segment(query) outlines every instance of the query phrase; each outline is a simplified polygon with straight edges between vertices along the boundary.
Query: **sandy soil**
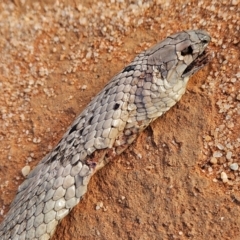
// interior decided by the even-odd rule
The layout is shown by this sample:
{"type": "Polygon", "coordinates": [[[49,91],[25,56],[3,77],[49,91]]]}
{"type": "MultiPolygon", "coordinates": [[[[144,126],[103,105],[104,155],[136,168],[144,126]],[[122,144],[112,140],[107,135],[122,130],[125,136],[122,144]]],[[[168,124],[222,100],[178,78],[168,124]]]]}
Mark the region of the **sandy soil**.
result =
{"type": "Polygon", "coordinates": [[[179,1],[166,3],[165,1],[129,1],[125,3],[118,1],[62,1],[58,4],[54,1],[28,1],[22,0],[6,1],[0,4],[0,52],[0,145],[0,186],[1,190],[0,203],[0,221],[3,219],[16,192],[18,186],[24,179],[20,170],[28,164],[33,168],[41,159],[59,140],[69,125],[99,90],[138,53],[169,35],[180,30],[198,28],[207,30],[212,36],[213,40],[210,47],[215,54],[211,63],[192,78],[188,86],[188,91],[177,105],[148,128],[129,149],[94,176],[89,185],[87,194],[81,202],[60,224],[53,239],[109,240],[114,239],[144,240],[153,239],[227,239],[236,240],[240,239],[240,213],[239,170],[234,171],[229,168],[232,163],[240,164],[239,130],[240,98],[240,56],[239,52],[240,46],[240,2],[236,0],[228,1],[179,1]],[[222,171],[229,176],[225,184],[221,181],[222,171]]]}

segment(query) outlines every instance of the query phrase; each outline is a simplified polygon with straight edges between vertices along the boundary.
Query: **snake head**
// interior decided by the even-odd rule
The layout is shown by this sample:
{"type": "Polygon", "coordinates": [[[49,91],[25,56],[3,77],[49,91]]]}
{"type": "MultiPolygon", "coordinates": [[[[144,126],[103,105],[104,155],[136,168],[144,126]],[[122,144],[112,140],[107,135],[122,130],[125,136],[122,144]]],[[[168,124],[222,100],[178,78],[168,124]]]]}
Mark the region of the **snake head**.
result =
{"type": "Polygon", "coordinates": [[[187,66],[181,76],[184,77],[182,78],[191,76],[208,63],[210,59],[208,52],[206,48],[209,43],[211,39],[210,35],[206,32],[202,30],[197,30],[193,31],[189,31],[185,32],[190,36],[190,41],[185,41],[176,45],[176,51],[179,60],[184,62],[187,66]]]}
{"type": "Polygon", "coordinates": [[[153,66],[157,66],[158,70],[161,74],[162,79],[166,79],[170,84],[175,84],[177,80],[188,78],[195,73],[209,62],[209,55],[206,50],[206,48],[209,43],[211,39],[210,35],[206,31],[200,30],[190,30],[186,31],[180,32],[166,38],[163,42],[161,42],[150,49],[146,52],[149,57],[148,60],[148,64],[153,66]]]}

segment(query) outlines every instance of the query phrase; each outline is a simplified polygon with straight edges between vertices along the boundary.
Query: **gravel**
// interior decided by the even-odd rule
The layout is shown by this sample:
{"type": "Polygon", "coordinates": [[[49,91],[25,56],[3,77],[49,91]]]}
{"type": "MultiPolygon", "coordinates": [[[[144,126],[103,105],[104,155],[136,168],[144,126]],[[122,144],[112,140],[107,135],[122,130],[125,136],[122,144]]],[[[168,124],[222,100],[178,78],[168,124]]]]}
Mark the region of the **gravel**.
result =
{"type": "Polygon", "coordinates": [[[22,171],[22,175],[25,177],[28,175],[31,169],[30,166],[24,166],[21,171],[22,171]]]}
{"type": "Polygon", "coordinates": [[[228,177],[226,173],[225,172],[221,172],[221,178],[223,182],[224,183],[228,182],[228,177]]]}
{"type": "Polygon", "coordinates": [[[239,163],[234,163],[230,164],[230,169],[234,171],[237,171],[239,167],[238,164],[239,163]]]}
{"type": "MultiPolygon", "coordinates": [[[[22,169],[30,161],[33,167],[55,144],[68,125],[75,116],[70,108],[74,103],[76,95],[82,94],[82,98],[90,99],[87,94],[90,89],[97,91],[109,80],[111,76],[125,64],[130,61],[135,54],[147,48],[168,35],[180,30],[199,28],[206,29],[212,36],[212,42],[211,47],[214,52],[214,57],[207,71],[207,76],[203,76],[202,86],[197,83],[200,94],[206,94],[213,110],[209,112],[210,123],[208,132],[200,132],[198,137],[202,138],[201,155],[199,159],[199,169],[218,186],[222,185],[224,190],[228,194],[239,191],[240,185],[240,173],[239,166],[240,147],[239,126],[240,104],[239,37],[240,28],[239,1],[233,0],[230,5],[226,0],[223,4],[218,1],[191,1],[187,3],[179,1],[170,3],[166,1],[124,1],[112,0],[108,2],[102,1],[95,1],[90,7],[78,1],[72,6],[66,6],[58,0],[52,5],[41,4],[35,1],[31,7],[24,6],[27,1],[0,1],[0,50],[0,122],[1,166],[4,170],[0,175],[2,196],[7,196],[0,207],[0,215],[6,214],[6,206],[10,204],[9,191],[9,181],[16,188],[23,179],[19,178],[22,169]],[[125,40],[134,36],[138,29],[144,29],[145,34],[134,43],[134,47],[125,40]],[[99,78],[99,85],[93,85],[92,77],[98,78],[101,71],[105,71],[105,80],[99,78]],[[40,119],[34,118],[34,114],[38,115],[42,111],[46,118],[43,125],[40,119]],[[110,69],[101,69],[98,64],[104,61],[109,62],[110,69]],[[69,122],[62,123],[62,117],[66,109],[69,117],[69,122]],[[68,98],[62,98],[64,89],[70,89],[68,98]],[[119,66],[111,66],[112,59],[117,59],[119,66]],[[58,84],[52,84],[52,78],[58,78],[58,84]],[[25,9],[24,14],[20,14],[21,7],[25,9]],[[5,174],[12,169],[13,175],[5,174]],[[45,142],[45,139],[53,139],[52,142],[45,142]],[[36,101],[40,112],[36,112],[36,101]],[[51,106],[56,106],[54,114],[51,106]],[[53,114],[49,118],[48,111],[53,114]]],[[[78,111],[83,108],[81,101],[78,101],[78,111]]]]}

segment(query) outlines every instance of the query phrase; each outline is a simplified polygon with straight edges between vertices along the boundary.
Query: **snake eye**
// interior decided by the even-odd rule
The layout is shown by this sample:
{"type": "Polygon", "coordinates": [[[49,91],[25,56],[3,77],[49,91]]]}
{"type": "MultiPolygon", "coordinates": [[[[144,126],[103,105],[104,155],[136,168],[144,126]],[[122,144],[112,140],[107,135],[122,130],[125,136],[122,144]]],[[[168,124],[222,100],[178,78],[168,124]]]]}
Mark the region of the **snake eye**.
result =
{"type": "Polygon", "coordinates": [[[202,40],[203,45],[204,44],[207,44],[209,42],[206,40],[202,40]]]}
{"type": "Polygon", "coordinates": [[[193,50],[191,46],[188,46],[188,47],[182,50],[181,53],[182,56],[186,56],[186,55],[194,53],[193,52],[193,50]]]}

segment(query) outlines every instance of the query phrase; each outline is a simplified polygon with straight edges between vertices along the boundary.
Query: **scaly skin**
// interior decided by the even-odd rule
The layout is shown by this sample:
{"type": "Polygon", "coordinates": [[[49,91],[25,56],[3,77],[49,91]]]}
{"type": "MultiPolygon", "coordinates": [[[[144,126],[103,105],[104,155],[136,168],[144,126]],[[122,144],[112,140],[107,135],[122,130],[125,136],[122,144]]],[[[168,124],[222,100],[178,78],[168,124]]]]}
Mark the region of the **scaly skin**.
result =
{"type": "Polygon", "coordinates": [[[101,168],[118,154],[125,150],[150,123],[170,109],[184,94],[189,77],[207,64],[208,58],[204,51],[210,40],[208,33],[198,30],[191,30],[178,33],[167,38],[150,49],[139,54],[132,62],[113,78],[76,119],[54,149],[46,156],[40,162],[19,187],[17,194],[5,219],[0,226],[0,239],[5,240],[38,239],[45,240],[50,238],[53,234],[57,225],[81,199],[86,192],[88,183],[93,174],[101,168]]]}

